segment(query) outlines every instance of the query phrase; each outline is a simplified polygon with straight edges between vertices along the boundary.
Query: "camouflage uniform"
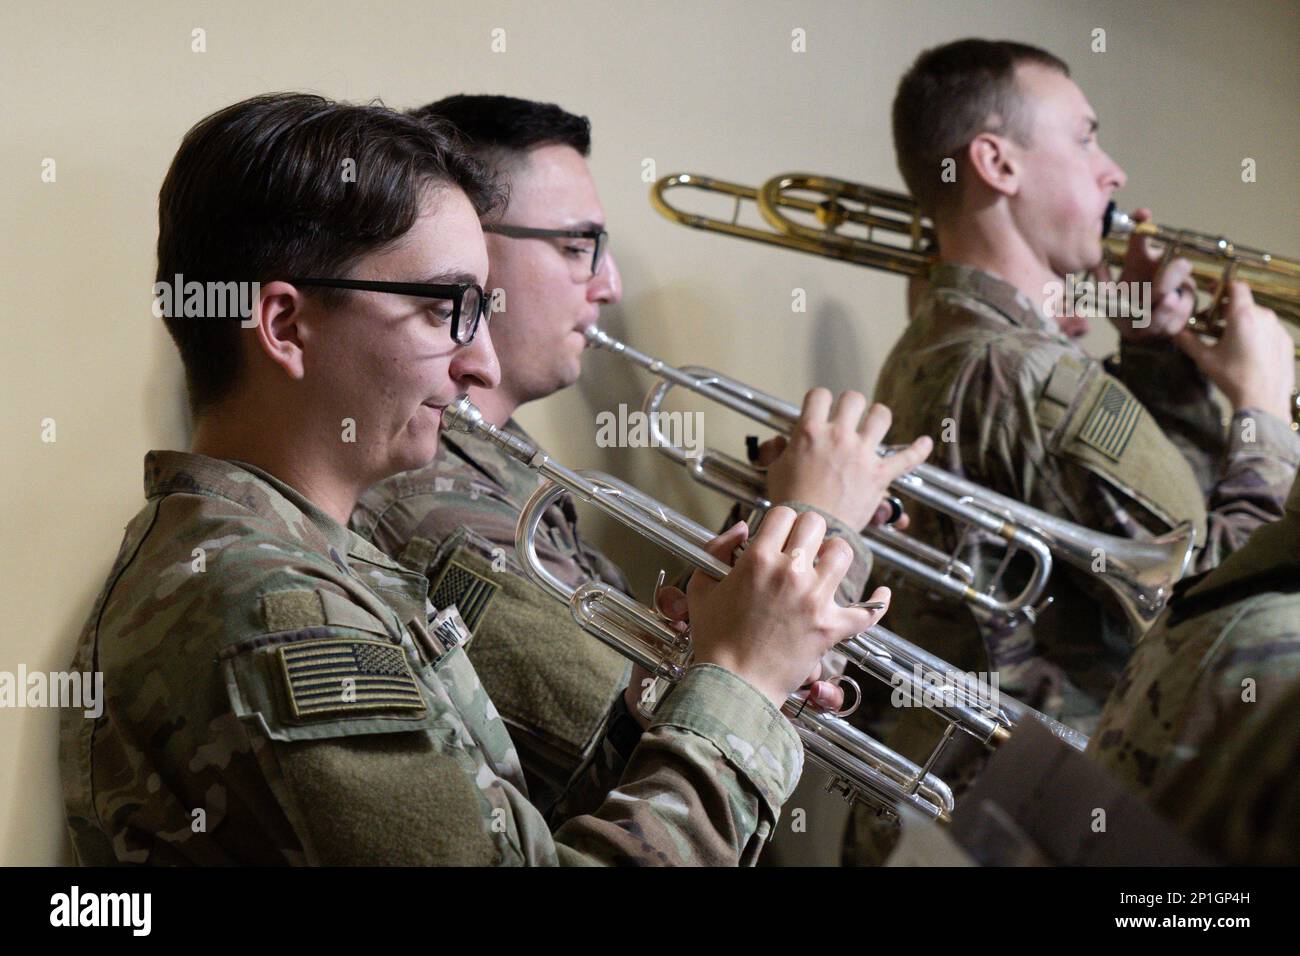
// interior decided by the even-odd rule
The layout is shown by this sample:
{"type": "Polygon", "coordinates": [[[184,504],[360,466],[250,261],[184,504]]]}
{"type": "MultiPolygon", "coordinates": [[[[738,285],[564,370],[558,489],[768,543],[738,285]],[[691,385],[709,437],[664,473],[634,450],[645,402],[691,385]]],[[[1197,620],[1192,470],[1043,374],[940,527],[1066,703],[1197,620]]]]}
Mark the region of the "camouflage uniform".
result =
{"type": "Polygon", "coordinates": [[[1258,707],[1239,707],[1205,740],[1199,753],[1173,776],[1157,802],[1174,822],[1221,861],[1234,864],[1293,866],[1300,864],[1300,683],[1295,683],[1270,705],[1262,700],[1258,707]]]}
{"type": "Polygon", "coordinates": [[[72,667],[104,673],[105,711],[95,720],[70,707],[61,713],[61,761],[70,835],[81,863],[226,864],[730,864],[755,861],[800,773],[803,752],[790,724],[749,684],[715,665],[694,667],[640,739],[621,782],[593,815],[574,817],[554,834],[529,800],[515,747],[461,646],[468,633],[453,613],[433,616],[426,579],[398,565],[272,476],[250,466],[177,452],[152,452],[145,459],[146,506],[128,526],[120,553],[83,632],[72,667]]]}
{"type": "MultiPolygon", "coordinates": [[[[615,754],[598,749],[612,711],[619,712],[631,667],[625,658],[578,630],[567,608],[526,579],[515,558],[514,533],[520,510],[539,484],[539,476],[491,443],[475,437],[443,433],[437,457],[429,466],[386,479],[363,494],[348,524],[352,530],[407,567],[428,577],[430,598],[437,607],[456,606],[475,637],[468,654],[516,744],[534,805],[549,813],[574,776],[595,758],[597,775],[590,785],[602,795],[615,784],[622,765],[615,754]]],[[[593,577],[625,592],[631,591],[622,571],[581,538],[573,503],[564,499],[545,513],[537,540],[537,556],[557,578],[573,586],[593,577]]],[[[527,438],[513,421],[506,428],[527,438]]]]}
{"type": "Polygon", "coordinates": [[[1194,759],[1217,728],[1248,724],[1250,712],[1269,709],[1300,682],[1300,484],[1297,480],[1288,499],[1286,516],[1279,522],[1258,529],[1244,548],[1228,557],[1220,567],[1202,577],[1181,581],[1164,616],[1140,643],[1106,706],[1088,750],[1109,770],[1141,793],[1149,793],[1159,802],[1176,804],[1189,794],[1170,792],[1171,781],[1194,759]]]}
{"type": "MultiPolygon", "coordinates": [[[[939,436],[932,464],[1094,531],[1142,540],[1189,519],[1195,524],[1199,540],[1193,570],[1209,570],[1244,543],[1255,528],[1279,518],[1300,457],[1300,438],[1276,417],[1257,409],[1238,412],[1225,432],[1207,383],[1176,348],[1122,346],[1120,363],[1109,370],[1060,335],[1052,322],[1010,284],[973,268],[946,263],[936,267],[918,313],[886,361],[875,397],[893,409],[895,436],[939,436]],[[1217,481],[1206,463],[1216,455],[1217,481]]],[[[1088,733],[1130,654],[1132,639],[1096,577],[1058,563],[1047,593],[1056,600],[1036,621],[1002,633],[986,628],[981,642],[971,616],[948,601],[930,601],[909,585],[901,588],[890,615],[895,629],[960,665],[998,670],[1002,689],[1088,733]]],[[[955,543],[950,521],[923,507],[912,516],[916,536],[945,550],[955,543]]],[[[973,553],[977,571],[990,572],[998,553],[973,553]]]]}
{"type": "MultiPolygon", "coordinates": [[[[580,630],[566,607],[529,581],[515,559],[514,534],[520,511],[539,484],[538,474],[488,441],[474,436],[443,434],[437,458],[427,467],[392,477],[362,494],[349,527],[406,566],[429,577],[431,599],[436,606],[456,605],[475,636],[468,654],[516,743],[534,803],[558,820],[594,805],[617,781],[623,761],[602,730],[608,725],[624,740],[634,732],[621,704],[630,669],[623,658],[580,630]]],[[[554,576],[572,586],[595,578],[630,594],[623,571],[580,537],[574,505],[566,496],[545,513],[536,542],[538,558],[554,576]]],[[[829,531],[851,539],[859,556],[841,588],[846,602],[858,599],[870,570],[869,555],[844,526],[828,518],[829,531]]],[[[505,428],[531,442],[531,437],[512,419],[505,428]]]]}
{"type": "MultiPolygon", "coordinates": [[[[1092,361],[1020,292],[999,278],[970,267],[945,262],[932,269],[931,284],[907,330],[886,359],[875,397],[893,410],[893,435],[900,439],[927,433],[937,439],[932,464],[1084,527],[1130,538],[1148,538],[1190,519],[1198,535],[1193,570],[1208,570],[1244,543],[1254,529],[1279,517],[1300,456],[1300,440],[1286,423],[1261,410],[1239,410],[1225,430],[1210,388],[1189,359],[1174,347],[1122,344],[1119,363],[1092,361]]],[[[1035,623],[1000,629],[978,624],[969,612],[906,581],[896,581],[890,627],[965,670],[998,672],[1001,691],[1091,734],[1103,702],[1115,685],[1133,647],[1127,626],[1097,578],[1058,563],[1046,593],[1055,599],[1035,623]]],[[[890,742],[916,759],[928,753],[942,725],[933,716],[911,709],[901,715],[890,742]]],[[[951,522],[927,508],[915,508],[911,534],[948,551],[958,540],[951,522]]],[[[973,547],[964,556],[982,577],[993,571],[1001,551],[973,547]]],[[[950,764],[973,765],[958,749],[950,764]]]]}

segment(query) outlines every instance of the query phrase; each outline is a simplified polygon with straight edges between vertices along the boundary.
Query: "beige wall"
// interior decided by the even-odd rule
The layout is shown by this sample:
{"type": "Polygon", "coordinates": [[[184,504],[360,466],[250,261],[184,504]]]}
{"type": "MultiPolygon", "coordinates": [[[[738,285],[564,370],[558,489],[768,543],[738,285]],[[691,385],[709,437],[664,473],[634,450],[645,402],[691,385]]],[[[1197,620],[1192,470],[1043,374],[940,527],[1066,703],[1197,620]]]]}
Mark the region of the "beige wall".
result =
{"type": "MultiPolygon", "coordinates": [[[[24,4],[6,12],[0,46],[0,89],[4,90],[0,191],[3,201],[4,568],[0,671],[63,667],[129,518],[139,506],[143,452],[184,442],[179,369],[160,324],[149,312],[157,187],[182,133],[202,115],[253,93],[291,88],[408,108],[454,91],[504,92],[556,101],[593,118],[594,161],[627,289],[606,326],[675,361],[712,364],[792,399],[810,384],[868,387],[902,322],[903,282],[895,277],[682,229],[651,212],[641,164],[652,158],[660,175],[685,168],[754,184],[779,171],[802,167],[899,189],[888,134],[888,105],[897,76],[921,48],[962,35],[1008,36],[1044,45],[1067,59],[1103,119],[1103,142],[1130,174],[1125,203],[1151,205],[1161,217],[1285,252],[1297,252],[1297,7],[1286,3],[809,2],[799,3],[440,3],[406,0],[382,4],[274,2],[24,4]],[[808,314],[791,314],[791,289],[807,289],[808,314]],[[1258,183],[1241,183],[1241,158],[1257,159],[1258,183]],[[1092,28],[1106,29],[1108,53],[1089,52],[1092,28]],[[207,53],[191,53],[191,29],[206,29],[207,53]],[[57,182],[40,182],[45,157],[57,161],[57,182]],[[491,30],[505,29],[506,52],[490,52],[491,30]],[[806,30],[807,53],[790,51],[794,28],[806,30]],[[56,420],[56,442],[40,440],[45,417],[56,420]]],[[[41,864],[64,858],[53,711],[0,710],[0,862],[41,864]]],[[[601,453],[591,439],[596,411],[638,401],[646,383],[603,355],[592,357],[583,385],[521,416],[565,460],[620,471],[712,523],[722,505],[641,452],[601,453]]],[[[740,420],[710,414],[709,435],[723,445],[746,433],[740,420]]],[[[636,581],[647,586],[654,569],[647,563],[636,581]]]]}

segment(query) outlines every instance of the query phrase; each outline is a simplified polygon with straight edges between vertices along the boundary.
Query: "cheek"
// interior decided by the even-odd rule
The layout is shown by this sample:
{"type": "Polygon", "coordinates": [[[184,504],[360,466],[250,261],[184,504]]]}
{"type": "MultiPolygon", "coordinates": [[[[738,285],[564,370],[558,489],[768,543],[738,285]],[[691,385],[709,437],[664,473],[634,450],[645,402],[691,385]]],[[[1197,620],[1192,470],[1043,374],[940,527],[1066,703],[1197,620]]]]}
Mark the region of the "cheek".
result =
{"type": "Polygon", "coordinates": [[[1047,211],[1050,223],[1059,227],[1077,223],[1088,216],[1095,203],[1095,191],[1088,177],[1089,173],[1085,164],[1065,160],[1055,168],[1050,180],[1044,184],[1047,188],[1047,211]]]}
{"type": "Polygon", "coordinates": [[[307,375],[310,380],[311,401],[318,407],[331,409],[343,415],[354,417],[366,407],[364,383],[372,373],[360,344],[355,342],[333,341],[320,343],[308,353],[307,375]]]}
{"type": "Polygon", "coordinates": [[[409,416],[412,409],[430,396],[432,375],[428,360],[419,360],[416,356],[429,354],[429,343],[420,343],[403,338],[384,350],[371,353],[366,357],[363,368],[358,370],[358,379],[364,382],[372,403],[382,404],[389,414],[398,417],[409,416]]]}

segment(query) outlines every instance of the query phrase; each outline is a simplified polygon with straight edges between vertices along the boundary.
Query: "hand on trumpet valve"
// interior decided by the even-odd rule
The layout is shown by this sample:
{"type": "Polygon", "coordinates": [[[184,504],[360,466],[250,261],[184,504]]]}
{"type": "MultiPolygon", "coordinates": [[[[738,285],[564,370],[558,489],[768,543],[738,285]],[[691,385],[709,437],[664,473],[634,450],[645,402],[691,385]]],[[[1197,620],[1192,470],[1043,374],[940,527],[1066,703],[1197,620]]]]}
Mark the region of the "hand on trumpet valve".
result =
{"type": "MultiPolygon", "coordinates": [[[[1147,237],[1139,233],[1133,235],[1128,244],[1125,260],[1118,280],[1122,288],[1129,288],[1128,283],[1151,283],[1149,314],[1136,317],[1108,316],[1122,339],[1136,342],[1172,339],[1186,327],[1196,303],[1196,290],[1192,263],[1186,258],[1173,255],[1175,249],[1167,248],[1160,253],[1149,248],[1147,237]]],[[[1131,218],[1139,222],[1150,221],[1151,211],[1142,207],[1132,213],[1131,218]]]]}
{"type": "MultiPolygon", "coordinates": [[[[839,606],[835,600],[837,588],[852,564],[852,549],[842,540],[826,537],[826,521],[816,512],[797,513],[779,505],[768,512],[759,529],[721,582],[697,571],[689,582],[687,594],[695,662],[719,664],[749,682],[779,707],[790,693],[809,683],[815,704],[837,707],[843,701],[836,686],[821,687],[820,659],[837,643],[878,623],[887,608],[889,590],[879,588],[871,597],[885,606],[875,609],[839,606]]],[[[742,522],[709,543],[708,552],[727,562],[749,532],[742,522]]]]}
{"type": "MultiPolygon", "coordinates": [[[[788,442],[784,436],[776,436],[760,444],[756,435],[746,436],[747,455],[751,464],[761,471],[765,471],[786,449],[788,442]]],[[[906,530],[910,524],[910,518],[901,499],[891,495],[887,495],[882,498],[868,524],[879,526],[888,524],[900,531],[906,530]]]]}
{"type": "MultiPolygon", "coordinates": [[[[870,523],[886,523],[894,511],[883,498],[890,483],[926,460],[933,445],[925,435],[891,456],[882,457],[876,453],[893,420],[889,408],[876,402],[868,410],[866,398],[860,392],[844,391],[835,399],[826,388],[813,388],[806,395],[799,420],[793,428],[788,441],[774,439],[760,456],[772,456],[767,466],[767,496],[774,502],[803,502],[824,511],[857,531],[870,523]]],[[[904,515],[894,525],[901,530],[908,526],[904,515]]]]}
{"type": "Polygon", "coordinates": [[[1227,295],[1220,312],[1222,326],[1207,330],[1218,339],[1210,344],[1199,337],[1208,331],[1184,329],[1175,340],[1177,345],[1195,361],[1201,372],[1225,394],[1235,411],[1250,408],[1263,410],[1290,422],[1295,376],[1294,342],[1272,310],[1255,304],[1249,287],[1242,281],[1228,283],[1227,295]]]}

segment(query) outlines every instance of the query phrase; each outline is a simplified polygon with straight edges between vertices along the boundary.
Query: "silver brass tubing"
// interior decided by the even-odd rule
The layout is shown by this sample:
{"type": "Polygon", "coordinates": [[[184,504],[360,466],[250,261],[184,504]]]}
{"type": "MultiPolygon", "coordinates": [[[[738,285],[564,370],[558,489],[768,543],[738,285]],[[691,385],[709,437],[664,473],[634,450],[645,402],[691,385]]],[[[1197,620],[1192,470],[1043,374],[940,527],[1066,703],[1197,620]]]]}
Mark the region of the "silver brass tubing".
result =
{"type": "MultiPolygon", "coordinates": [[[[978,589],[968,580],[969,568],[922,543],[900,548],[901,533],[869,528],[864,535],[873,554],[883,563],[950,597],[964,601],[982,618],[1007,625],[1035,618],[1056,557],[1075,568],[1090,573],[1098,550],[1105,554],[1107,570],[1098,576],[1119,602],[1136,634],[1145,630],[1156,617],[1189,564],[1196,541],[1192,524],[1186,521],[1164,535],[1145,542],[1101,533],[1061,519],[927,463],[892,482],[890,490],[944,513],[961,524],[1002,540],[1009,549],[1026,552],[1034,561],[1030,579],[1018,594],[1004,599],[992,597],[997,578],[978,589]]],[[[660,451],[684,466],[698,481],[755,508],[771,507],[763,493],[764,476],[743,461],[709,450],[696,457],[668,442],[659,429],[662,402],[672,387],[681,386],[787,436],[799,418],[800,408],[711,370],[695,366],[673,367],[592,327],[586,333],[589,346],[613,352],[660,379],[648,393],[643,407],[660,451]]],[[[880,454],[889,455],[896,449],[884,448],[880,454]]]]}
{"type": "MultiPolygon", "coordinates": [[[[443,427],[489,439],[513,457],[535,469],[546,479],[524,506],[516,530],[516,552],[529,576],[553,597],[569,605],[576,621],[587,631],[669,684],[680,680],[691,661],[689,633],[680,633],[653,610],[598,581],[574,587],[552,575],[538,557],[535,543],[542,516],[563,495],[572,494],[720,581],[731,568],[703,549],[715,536],[711,531],[618,479],[596,472],[575,472],[556,462],[533,444],[486,422],[466,397],[444,411],[443,427]]],[[[831,772],[840,791],[888,810],[905,803],[936,819],[946,819],[952,808],[952,794],[941,780],[838,717],[809,707],[803,699],[791,694],[782,709],[798,731],[811,761],[831,772]]],[[[991,745],[1004,738],[1011,725],[1008,714],[1037,714],[1028,707],[985,700],[987,694],[969,677],[882,627],[875,627],[836,646],[876,678],[907,689],[916,701],[925,693],[942,695],[945,704],[935,710],[964,731],[991,745]]]]}

